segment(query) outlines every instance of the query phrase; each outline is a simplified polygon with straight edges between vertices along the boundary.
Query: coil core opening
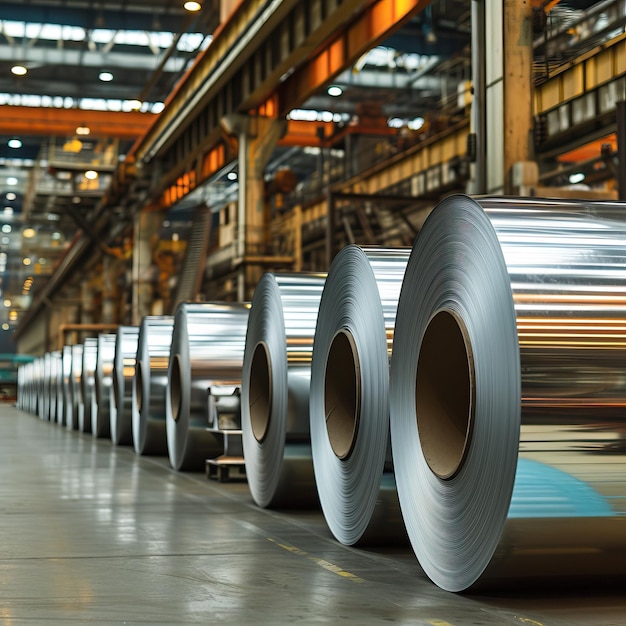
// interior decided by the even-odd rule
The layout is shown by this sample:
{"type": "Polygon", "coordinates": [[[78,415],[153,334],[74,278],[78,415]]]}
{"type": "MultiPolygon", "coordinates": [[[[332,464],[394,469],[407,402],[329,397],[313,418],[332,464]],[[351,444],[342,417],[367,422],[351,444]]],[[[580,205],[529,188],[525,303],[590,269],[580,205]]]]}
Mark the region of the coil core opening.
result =
{"type": "Polygon", "coordinates": [[[471,439],[474,411],[475,386],[473,360],[467,330],[462,320],[456,314],[443,310],[435,314],[428,324],[421,345],[418,361],[416,380],[416,414],[420,443],[425,459],[433,473],[442,479],[450,479],[460,470],[464,462],[471,439]]]}
{"type": "Polygon", "coordinates": [[[116,369],[114,365],[112,372],[112,379],[113,399],[114,407],[119,410],[118,403],[119,385],[117,367],[116,369]]]}
{"type": "Polygon", "coordinates": [[[181,359],[179,354],[175,354],[172,361],[169,383],[170,397],[170,407],[173,418],[176,422],[180,418],[182,411],[182,387],[183,389],[182,376],[181,359]]]}
{"type": "Polygon", "coordinates": [[[143,365],[141,360],[138,360],[136,364],[135,381],[135,387],[137,407],[138,410],[141,414],[143,407],[143,365]]]}
{"type": "Polygon", "coordinates": [[[361,372],[358,354],[353,335],[346,328],[337,332],[331,343],[326,366],[324,385],[324,406],[326,425],[329,440],[332,450],[339,459],[343,460],[348,458],[353,450],[359,426],[361,406],[361,372]]]}
{"type": "Polygon", "coordinates": [[[259,342],[254,349],[250,372],[249,401],[250,420],[253,434],[258,442],[262,442],[266,435],[270,424],[272,405],[272,377],[269,352],[264,342],[259,342]]]}

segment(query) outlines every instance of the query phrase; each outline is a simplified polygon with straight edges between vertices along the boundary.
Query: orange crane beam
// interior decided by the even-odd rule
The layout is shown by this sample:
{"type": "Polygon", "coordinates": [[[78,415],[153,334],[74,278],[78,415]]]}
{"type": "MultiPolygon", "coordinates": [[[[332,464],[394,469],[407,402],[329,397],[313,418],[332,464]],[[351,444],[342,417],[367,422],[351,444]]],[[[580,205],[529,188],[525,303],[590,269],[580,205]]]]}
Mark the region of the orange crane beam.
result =
{"type": "Polygon", "coordinates": [[[6,135],[67,136],[74,136],[78,126],[89,127],[91,137],[114,138],[133,140],[144,134],[156,118],[156,114],[136,112],[94,111],[78,109],[69,109],[0,105],[0,134],[6,135]]]}

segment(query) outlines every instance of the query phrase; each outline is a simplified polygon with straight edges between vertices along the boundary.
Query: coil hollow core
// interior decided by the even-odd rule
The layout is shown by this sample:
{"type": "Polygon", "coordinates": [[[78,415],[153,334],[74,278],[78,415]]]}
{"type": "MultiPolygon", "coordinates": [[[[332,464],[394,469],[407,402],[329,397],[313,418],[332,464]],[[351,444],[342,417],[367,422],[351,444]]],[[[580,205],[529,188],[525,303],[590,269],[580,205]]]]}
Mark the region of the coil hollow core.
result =
{"type": "Polygon", "coordinates": [[[180,417],[182,408],[182,389],[183,387],[181,365],[181,359],[179,354],[175,354],[172,361],[170,380],[170,403],[172,418],[177,422],[180,417]]]}
{"type": "Polygon", "coordinates": [[[417,368],[415,398],[417,422],[420,444],[425,460],[434,474],[443,480],[453,478],[462,467],[471,439],[474,410],[474,391],[475,385],[472,353],[466,328],[461,318],[448,310],[440,310],[429,321],[422,341],[417,368]]]}
{"type": "Polygon", "coordinates": [[[361,369],[355,341],[349,330],[343,329],[336,333],[330,347],[326,364],[324,386],[324,407],[326,426],[330,445],[336,456],[342,460],[347,459],[353,450],[359,426],[361,407],[361,369]]]}
{"type": "Polygon", "coordinates": [[[265,439],[270,423],[272,407],[272,377],[269,351],[265,342],[261,341],[255,346],[250,371],[250,379],[249,404],[251,429],[256,440],[260,443],[265,439]]]}

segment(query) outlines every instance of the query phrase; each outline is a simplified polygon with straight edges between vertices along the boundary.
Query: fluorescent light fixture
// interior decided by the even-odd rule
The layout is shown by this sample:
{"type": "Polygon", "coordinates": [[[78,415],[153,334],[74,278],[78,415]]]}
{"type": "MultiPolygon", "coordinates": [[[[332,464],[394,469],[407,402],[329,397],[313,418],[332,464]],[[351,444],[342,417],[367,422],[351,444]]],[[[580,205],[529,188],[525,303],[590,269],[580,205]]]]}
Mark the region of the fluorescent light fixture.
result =
{"type": "Polygon", "coordinates": [[[580,183],[585,180],[585,174],[581,172],[577,172],[579,173],[574,173],[569,176],[569,182],[572,184],[576,184],[580,183]]]}
{"type": "Polygon", "coordinates": [[[8,141],[8,147],[15,149],[18,149],[22,147],[22,142],[21,140],[17,138],[13,138],[8,141]]]}
{"type": "Polygon", "coordinates": [[[11,71],[14,75],[18,76],[22,76],[26,74],[27,74],[28,70],[25,66],[19,65],[16,65],[12,66],[11,71]]]}
{"type": "Polygon", "coordinates": [[[112,73],[107,71],[101,71],[99,75],[99,79],[104,82],[108,82],[112,81],[114,77],[112,73]]]}
{"type": "Polygon", "coordinates": [[[141,101],[137,99],[134,99],[129,101],[129,105],[132,111],[133,110],[137,110],[141,109],[142,105],[141,101]]]}
{"type": "Polygon", "coordinates": [[[193,0],[188,0],[183,5],[186,10],[192,12],[196,12],[200,10],[202,5],[198,2],[193,0]]]}
{"type": "Polygon", "coordinates": [[[336,97],[341,96],[343,92],[342,88],[336,85],[333,85],[328,88],[327,92],[329,96],[336,97]]]}
{"type": "Polygon", "coordinates": [[[6,179],[6,184],[12,186],[17,185],[19,181],[18,181],[17,177],[11,176],[6,179]]]}

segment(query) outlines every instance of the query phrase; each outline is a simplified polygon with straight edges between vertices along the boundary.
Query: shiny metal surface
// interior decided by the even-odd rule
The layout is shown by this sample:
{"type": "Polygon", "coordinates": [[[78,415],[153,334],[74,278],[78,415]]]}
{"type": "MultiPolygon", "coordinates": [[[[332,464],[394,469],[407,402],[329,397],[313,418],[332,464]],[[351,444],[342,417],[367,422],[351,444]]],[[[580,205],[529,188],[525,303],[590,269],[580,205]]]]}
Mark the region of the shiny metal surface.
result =
{"type": "Polygon", "coordinates": [[[400,501],[412,544],[424,571],[441,587],[455,591],[482,585],[571,580],[575,583],[592,576],[626,575],[626,218],[623,205],[542,200],[486,199],[475,201],[460,195],[441,202],[427,220],[414,246],[399,303],[391,371],[391,432],[400,501]],[[438,333],[438,322],[444,322],[450,332],[438,333]],[[426,386],[429,370],[438,373],[426,386]],[[443,437],[443,424],[450,426],[449,436],[443,437]],[[463,341],[455,343],[453,336],[460,331],[463,341]]]}
{"type": "Polygon", "coordinates": [[[95,390],[95,379],[97,362],[98,340],[96,337],[90,337],[85,339],[83,346],[83,359],[81,377],[81,385],[84,411],[79,415],[79,431],[86,433],[92,433],[92,420],[97,410],[97,406],[95,390]]]}
{"type": "Polygon", "coordinates": [[[336,256],[330,269],[321,301],[314,346],[311,379],[311,441],[316,481],[325,518],[333,535],[344,544],[406,541],[395,485],[390,447],[388,390],[389,366],[398,300],[410,249],[384,249],[347,246],[336,256]]]}
{"type": "Polygon", "coordinates": [[[133,326],[120,326],[117,331],[112,376],[111,399],[110,415],[111,421],[110,429],[111,433],[111,439],[115,445],[132,445],[132,393],[133,381],[135,374],[139,327],[133,326]]]}
{"type": "Polygon", "coordinates": [[[310,441],[309,410],[309,392],[313,340],[325,274],[266,273],[261,279],[255,290],[248,322],[242,379],[241,411],[243,448],[249,488],[255,502],[262,507],[307,507],[319,505],[313,471],[310,441]]]}
{"type": "Polygon", "coordinates": [[[231,384],[240,387],[249,305],[238,303],[181,303],[176,310],[168,371],[168,380],[166,392],[166,424],[168,455],[172,467],[177,470],[204,470],[206,459],[218,456],[224,450],[221,438],[207,430],[212,417],[209,410],[211,385],[231,384]]]}
{"type": "Polygon", "coordinates": [[[71,363],[70,391],[71,405],[71,412],[66,413],[66,427],[70,430],[78,430],[80,421],[84,410],[82,392],[81,377],[82,373],[83,351],[83,344],[76,344],[71,347],[72,358],[71,363]]]}
{"type": "Polygon", "coordinates": [[[134,450],[138,454],[167,456],[166,415],[165,405],[168,369],[174,322],[173,316],[145,316],[142,321],[139,332],[138,341],[136,374],[133,381],[132,398],[132,425],[134,450]]]}
{"type": "Polygon", "coordinates": [[[113,376],[113,367],[115,354],[116,334],[107,334],[98,335],[96,368],[95,381],[95,392],[97,408],[96,412],[92,416],[92,433],[95,438],[110,438],[111,431],[110,427],[111,417],[111,392],[113,376]]]}
{"type": "Polygon", "coordinates": [[[71,419],[73,410],[71,390],[72,380],[72,347],[66,345],[61,352],[62,361],[61,366],[62,374],[61,385],[58,391],[57,401],[60,400],[62,409],[60,415],[57,411],[57,423],[65,427],[71,419]]]}
{"type": "Polygon", "coordinates": [[[52,380],[52,354],[48,352],[43,355],[43,375],[41,389],[42,401],[39,413],[39,417],[43,420],[50,421],[50,411],[51,403],[50,392],[52,380]]]}

